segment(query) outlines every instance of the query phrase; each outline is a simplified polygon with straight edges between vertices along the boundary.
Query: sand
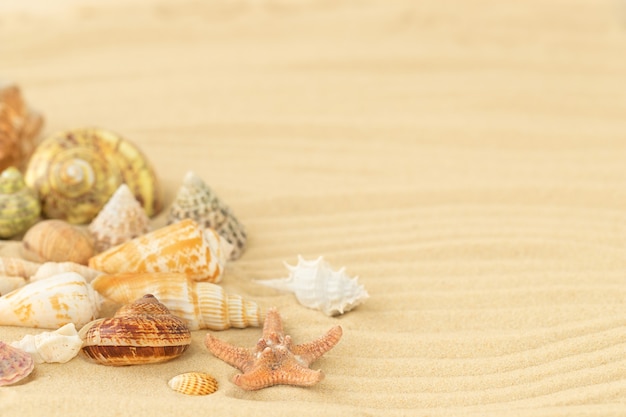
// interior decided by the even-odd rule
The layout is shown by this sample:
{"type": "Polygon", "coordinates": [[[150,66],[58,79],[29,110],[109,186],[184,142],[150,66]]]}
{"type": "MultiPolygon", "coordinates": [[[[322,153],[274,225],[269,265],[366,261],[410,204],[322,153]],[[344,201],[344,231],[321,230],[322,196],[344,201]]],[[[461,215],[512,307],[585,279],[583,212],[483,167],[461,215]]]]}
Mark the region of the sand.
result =
{"type": "MultiPolygon", "coordinates": [[[[116,368],[94,365],[79,357],[66,364],[41,364],[23,384],[0,388],[1,416],[177,416],[288,415],[484,416],[621,415],[626,414],[626,7],[624,1],[388,1],[262,0],[57,2],[4,0],[0,4],[0,77],[20,83],[28,101],[46,115],[44,135],[69,127],[100,126],[115,130],[139,146],[158,169],[169,205],[186,171],[194,170],[229,204],[249,232],[249,248],[242,258],[228,264],[222,286],[267,307],[277,305],[295,342],[311,341],[338,323],[345,330],[341,342],[311,367],[325,371],[326,379],[312,388],[278,386],[255,392],[242,391],[230,381],[238,371],[212,356],[201,344],[207,331],[194,331],[191,349],[179,359],[164,364],[116,368]],[[323,255],[332,265],[360,278],[372,298],[344,316],[332,318],[299,305],[293,296],[259,286],[254,280],[287,276],[283,261],[295,264],[298,253],[308,259],[323,255]],[[221,388],[208,397],[185,397],[170,390],[165,382],[175,374],[195,370],[211,372],[221,388]]],[[[261,329],[220,331],[217,336],[241,346],[254,346],[261,329]]],[[[0,326],[0,340],[13,340],[41,330],[0,326]]]]}

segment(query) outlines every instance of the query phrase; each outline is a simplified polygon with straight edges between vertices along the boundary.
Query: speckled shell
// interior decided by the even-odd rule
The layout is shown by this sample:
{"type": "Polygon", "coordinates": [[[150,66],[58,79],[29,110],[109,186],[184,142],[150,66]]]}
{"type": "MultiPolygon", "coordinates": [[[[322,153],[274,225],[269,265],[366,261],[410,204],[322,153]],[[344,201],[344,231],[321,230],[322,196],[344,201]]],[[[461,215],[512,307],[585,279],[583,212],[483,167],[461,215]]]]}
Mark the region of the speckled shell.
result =
{"type": "Polygon", "coordinates": [[[23,232],[36,222],[40,215],[41,207],[36,193],[25,184],[22,174],[14,167],[9,167],[0,174],[0,238],[10,238],[23,232]]]}
{"type": "Polygon", "coordinates": [[[209,186],[198,176],[190,171],[186,175],[174,201],[171,206],[167,220],[168,224],[187,218],[193,219],[203,227],[214,229],[234,246],[230,255],[230,259],[236,259],[240,257],[245,249],[247,240],[245,229],[237,219],[230,208],[222,202],[209,186]]]}
{"type": "Polygon", "coordinates": [[[250,326],[260,326],[262,319],[261,311],[257,304],[238,295],[226,294],[223,288],[218,285],[207,282],[197,282],[180,273],[145,273],[139,274],[124,273],[113,275],[103,275],[95,279],[92,283],[93,288],[106,298],[120,304],[126,303],[144,294],[149,293],[154,295],[175,315],[184,319],[191,330],[205,329],[222,330],[232,327],[243,328],[250,326]]]}
{"type": "Polygon", "coordinates": [[[74,262],[45,262],[39,266],[35,274],[30,277],[30,282],[32,282],[50,277],[61,273],[70,272],[75,272],[81,275],[88,282],[90,282],[98,276],[103,274],[102,272],[90,268],[84,265],[78,264],[74,262]]]}
{"type": "Polygon", "coordinates": [[[25,260],[20,258],[14,257],[0,257],[0,275],[9,276],[19,276],[25,278],[27,278],[36,273],[41,265],[40,263],[33,262],[25,260]]]}
{"type": "Polygon", "coordinates": [[[71,262],[86,265],[90,257],[94,255],[94,247],[93,240],[85,230],[61,220],[48,219],[40,222],[36,224],[27,231],[22,240],[22,256],[26,259],[36,262],[45,262],[49,261],[58,262],[71,262]]]}
{"type": "Polygon", "coordinates": [[[68,323],[74,323],[76,327],[80,327],[97,317],[101,303],[100,297],[86,281],[82,276],[72,272],[68,272],[28,284],[0,297],[0,326],[5,325],[56,329],[68,323]]]}
{"type": "Polygon", "coordinates": [[[44,332],[34,335],[27,335],[19,341],[12,342],[11,346],[21,349],[30,354],[36,363],[65,363],[77,356],[82,345],[82,340],[79,336],[73,323],[69,323],[52,332],[44,332]]]}
{"type": "Polygon", "coordinates": [[[23,169],[37,144],[37,137],[43,125],[44,121],[42,115],[28,107],[23,98],[20,90],[18,86],[12,83],[0,84],[0,171],[12,166],[23,169]]]}
{"type": "Polygon", "coordinates": [[[34,370],[34,361],[30,354],[3,342],[0,340],[0,386],[3,386],[13,384],[27,377],[34,370]]]}
{"type": "Polygon", "coordinates": [[[191,334],[184,321],[170,313],[166,307],[150,294],[146,295],[133,303],[119,309],[113,317],[96,320],[86,325],[80,330],[79,334],[84,343],[81,351],[84,356],[100,364],[118,366],[164,362],[176,358],[185,352],[191,343],[191,334]]]}
{"type": "Polygon", "coordinates": [[[149,217],[157,213],[162,209],[162,191],[153,168],[143,153],[134,145],[114,133],[103,129],[84,128],[59,132],[45,139],[34,152],[26,171],[26,183],[37,191],[42,203],[42,211],[45,217],[63,219],[71,223],[88,223],[94,218],[121,184],[126,183],[144,208],[149,217]]]}
{"type": "Polygon", "coordinates": [[[230,247],[214,230],[201,228],[197,223],[189,219],[182,221],[159,229],[112,248],[91,258],[88,263],[91,268],[111,274],[123,272],[181,272],[196,280],[205,280],[211,282],[220,282],[230,247]]]}
{"type": "Polygon", "coordinates": [[[150,231],[150,220],[142,206],[139,203],[126,184],[121,184],[96,217],[90,224],[88,229],[95,242],[95,249],[97,253],[145,234],[150,231]]]}
{"type": "Polygon", "coordinates": [[[285,264],[290,274],[288,278],[271,280],[255,281],[258,283],[279,290],[293,292],[300,303],[307,307],[319,310],[330,316],[340,315],[351,310],[366,300],[369,296],[363,286],[358,284],[358,278],[349,278],[345,273],[345,268],[333,271],[328,263],[324,261],[322,257],[312,261],[307,261],[299,256],[297,266],[292,266],[285,264]]]}
{"type": "Polygon", "coordinates": [[[173,390],[180,393],[188,395],[206,395],[214,393],[218,388],[218,383],[216,379],[208,373],[198,372],[188,372],[175,376],[168,381],[168,386],[173,390]]]}

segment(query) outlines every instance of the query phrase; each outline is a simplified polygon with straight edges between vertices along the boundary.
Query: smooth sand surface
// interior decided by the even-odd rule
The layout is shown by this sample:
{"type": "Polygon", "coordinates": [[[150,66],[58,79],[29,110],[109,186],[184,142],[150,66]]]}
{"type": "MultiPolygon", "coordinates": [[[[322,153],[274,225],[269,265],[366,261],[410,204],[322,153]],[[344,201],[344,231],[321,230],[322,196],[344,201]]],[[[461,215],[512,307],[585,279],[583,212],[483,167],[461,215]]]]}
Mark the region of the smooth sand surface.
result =
{"type": "MultiPolygon", "coordinates": [[[[3,0],[0,4],[0,78],[18,82],[30,104],[46,115],[45,134],[70,127],[99,126],[116,131],[140,146],[157,168],[169,203],[189,169],[200,175],[234,211],[249,232],[249,248],[242,258],[228,264],[222,286],[267,308],[277,305],[295,342],[306,342],[339,323],[345,332],[341,342],[311,367],[324,370],[327,378],[312,388],[278,386],[254,392],[242,391],[230,381],[238,371],[212,356],[201,343],[207,331],[194,331],[191,349],[179,359],[164,364],[115,368],[92,364],[79,357],[66,364],[41,364],[23,384],[0,388],[0,416],[266,416],[375,415],[482,416],[625,415],[626,407],[626,2],[615,0],[502,2],[493,0],[395,1],[263,0],[58,2],[3,0]],[[309,259],[323,255],[333,266],[359,276],[372,298],[344,316],[332,318],[299,305],[293,296],[259,286],[253,281],[287,276],[283,261],[295,264],[298,253],[309,259]],[[171,391],[165,382],[177,373],[204,370],[216,376],[221,388],[210,397],[187,397],[171,391]]],[[[217,336],[241,346],[253,347],[261,332],[259,328],[218,332],[217,336]]],[[[0,326],[0,340],[10,341],[41,330],[0,326]]]]}

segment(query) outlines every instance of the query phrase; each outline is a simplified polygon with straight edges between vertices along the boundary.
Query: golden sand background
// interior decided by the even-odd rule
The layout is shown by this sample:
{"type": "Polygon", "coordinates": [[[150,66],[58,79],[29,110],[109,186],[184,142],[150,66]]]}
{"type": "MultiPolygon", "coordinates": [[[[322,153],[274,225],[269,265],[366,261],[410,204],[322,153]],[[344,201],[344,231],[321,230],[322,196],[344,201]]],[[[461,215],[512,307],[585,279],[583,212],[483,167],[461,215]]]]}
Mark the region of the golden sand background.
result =
{"type": "MultiPolygon", "coordinates": [[[[29,101],[47,116],[46,134],[64,128],[94,125],[114,129],[141,147],[159,170],[170,202],[187,169],[195,170],[232,207],[250,234],[247,254],[228,266],[223,283],[228,290],[281,310],[287,330],[296,342],[314,339],[336,323],[344,327],[342,342],[312,366],[325,372],[326,379],[314,388],[278,387],[246,393],[229,382],[236,370],[211,356],[201,344],[205,331],[195,332],[190,351],[177,360],[162,365],[110,368],[76,359],[65,365],[40,365],[27,383],[0,389],[1,416],[162,415],[198,416],[267,415],[464,415],[525,416],[626,414],[626,3],[618,0],[524,1],[466,0],[344,0],[80,1],[2,0],[0,7],[0,77],[20,83],[29,101]],[[256,285],[253,280],[285,276],[284,260],[294,264],[298,253],[309,259],[323,254],[331,264],[359,277],[372,296],[366,304],[338,319],[299,306],[293,298],[256,285]],[[209,397],[188,398],[170,391],[165,382],[172,376],[193,369],[215,374],[221,389],[209,397]]],[[[253,346],[261,331],[254,329],[222,331],[219,336],[238,345],[253,346]]],[[[12,340],[37,330],[0,326],[0,340],[12,340]]]]}

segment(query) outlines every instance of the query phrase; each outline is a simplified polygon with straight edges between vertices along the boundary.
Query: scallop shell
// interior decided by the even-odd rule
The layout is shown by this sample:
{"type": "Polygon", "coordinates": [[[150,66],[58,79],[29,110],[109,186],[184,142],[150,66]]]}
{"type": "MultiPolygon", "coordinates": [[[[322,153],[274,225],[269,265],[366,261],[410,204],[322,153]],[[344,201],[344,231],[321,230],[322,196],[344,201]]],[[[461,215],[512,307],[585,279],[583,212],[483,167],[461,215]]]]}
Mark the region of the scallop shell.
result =
{"type": "Polygon", "coordinates": [[[57,220],[51,219],[42,221],[36,224],[27,231],[22,240],[22,256],[30,261],[41,262],[51,261],[58,262],[63,262],[67,261],[86,265],[90,257],[94,255],[94,251],[93,240],[85,230],[61,220],[57,220]]]}
{"type": "Polygon", "coordinates": [[[0,238],[10,238],[25,231],[37,221],[40,215],[41,207],[37,196],[34,191],[26,186],[22,174],[14,167],[9,167],[0,174],[0,238]]]}
{"type": "Polygon", "coordinates": [[[1,341],[0,342],[0,386],[3,386],[13,384],[27,377],[34,370],[34,361],[30,354],[1,341]]]}
{"type": "Polygon", "coordinates": [[[11,346],[21,349],[31,354],[36,363],[66,363],[75,357],[79,352],[82,345],[82,340],[79,336],[74,324],[69,323],[52,332],[43,332],[36,335],[27,335],[19,341],[12,342],[11,346]]]}
{"type": "Polygon", "coordinates": [[[41,114],[29,108],[26,104],[17,85],[12,83],[0,84],[0,171],[12,166],[23,169],[34,149],[37,143],[36,139],[43,125],[44,121],[41,114]]]}
{"type": "Polygon", "coordinates": [[[206,395],[214,393],[218,388],[218,382],[211,374],[200,372],[188,372],[175,376],[168,381],[168,386],[175,391],[187,395],[206,395]]]}
{"type": "Polygon", "coordinates": [[[31,159],[26,172],[26,183],[36,190],[42,201],[42,211],[45,217],[63,219],[71,223],[88,223],[94,218],[121,184],[126,182],[149,216],[156,214],[162,209],[162,192],[154,170],[144,154],[134,145],[112,132],[102,129],[81,128],[57,133],[47,138],[38,146],[31,159]]]}
{"type": "Polygon", "coordinates": [[[26,279],[22,277],[18,276],[0,276],[0,296],[8,293],[12,291],[25,285],[26,283],[26,279]]]}
{"type": "Polygon", "coordinates": [[[0,275],[11,276],[19,276],[25,278],[27,278],[36,273],[41,265],[40,263],[31,262],[21,258],[13,257],[0,257],[0,275]]]}
{"type": "Polygon", "coordinates": [[[145,234],[150,231],[150,220],[145,211],[130,190],[126,184],[121,184],[90,225],[88,229],[95,242],[95,250],[98,253],[137,237],[145,234]]]}
{"type": "Polygon", "coordinates": [[[171,314],[167,308],[152,295],[147,294],[134,302],[119,309],[113,317],[96,320],[86,325],[80,330],[79,334],[84,343],[82,349],[83,355],[96,362],[106,365],[118,366],[164,362],[177,357],[184,353],[191,343],[191,334],[183,320],[171,314]]]}
{"type": "Polygon", "coordinates": [[[193,220],[187,219],[177,223],[161,228],[112,248],[91,258],[88,263],[91,268],[111,274],[123,272],[179,272],[184,273],[196,280],[204,280],[212,282],[220,282],[230,246],[212,229],[203,229],[193,220]]]}
{"type": "Polygon", "coordinates": [[[45,262],[37,269],[35,274],[30,277],[30,282],[32,282],[50,277],[61,273],[70,272],[75,272],[81,275],[88,282],[90,282],[98,276],[103,274],[103,272],[95,270],[84,265],[78,264],[74,262],[45,262]]]}
{"type": "Polygon", "coordinates": [[[298,255],[298,263],[295,267],[284,263],[290,273],[288,278],[282,279],[255,281],[258,283],[279,290],[293,292],[300,303],[306,307],[319,310],[330,316],[340,315],[351,310],[366,300],[369,296],[363,286],[357,283],[358,277],[350,278],[346,275],[344,267],[337,271],[333,271],[328,263],[324,261],[322,257],[312,261],[307,261],[298,255]]]}
{"type": "Polygon", "coordinates": [[[203,227],[214,229],[234,246],[229,259],[236,259],[240,257],[245,248],[247,240],[246,232],[229,207],[223,203],[208,185],[198,176],[190,171],[186,175],[169,212],[167,220],[168,224],[187,218],[193,219],[203,227]]]}
{"type": "Polygon", "coordinates": [[[97,317],[101,303],[100,297],[81,275],[73,272],[68,272],[28,284],[0,297],[0,325],[7,325],[56,329],[68,323],[74,323],[78,328],[97,317]]]}

